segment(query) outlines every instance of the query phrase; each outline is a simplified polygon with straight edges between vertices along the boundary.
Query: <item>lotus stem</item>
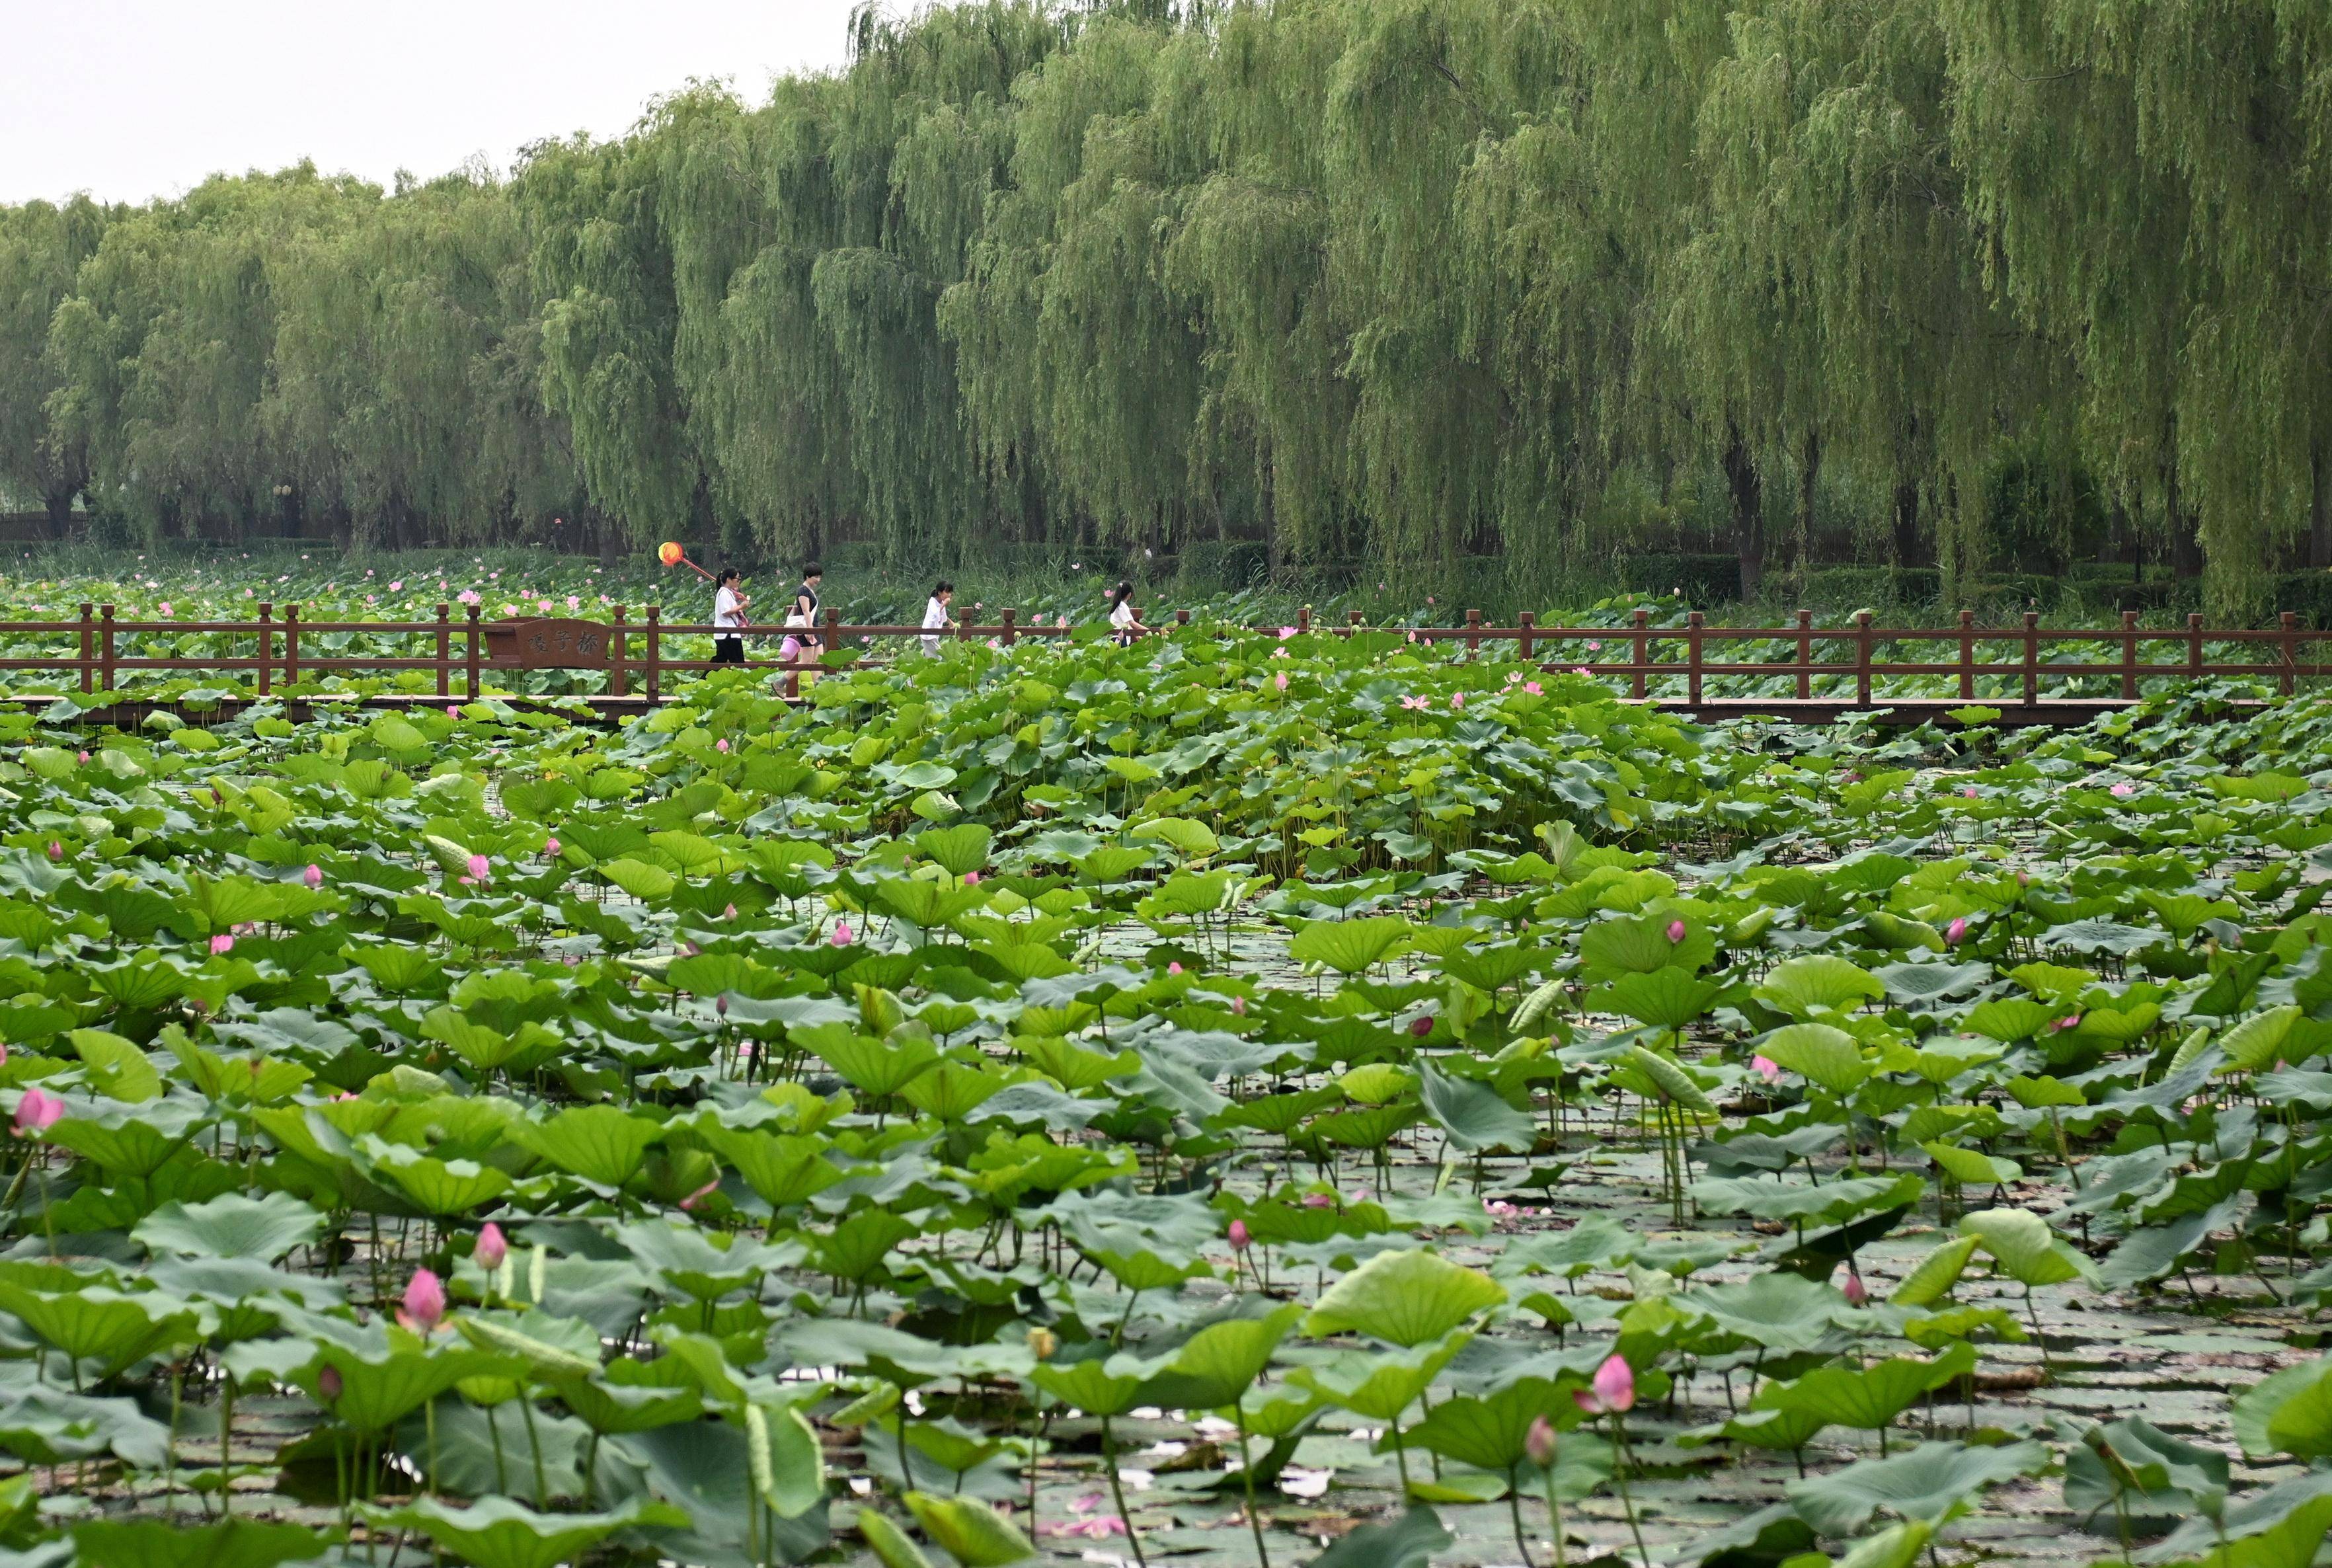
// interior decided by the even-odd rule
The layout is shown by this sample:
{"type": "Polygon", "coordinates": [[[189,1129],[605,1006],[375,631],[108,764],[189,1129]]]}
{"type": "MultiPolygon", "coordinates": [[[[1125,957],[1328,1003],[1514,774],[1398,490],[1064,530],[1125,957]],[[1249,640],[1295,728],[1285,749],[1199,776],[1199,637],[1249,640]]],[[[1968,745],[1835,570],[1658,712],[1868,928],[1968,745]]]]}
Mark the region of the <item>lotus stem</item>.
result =
{"type": "Polygon", "coordinates": [[[1651,1562],[1642,1538],[1628,1480],[1628,1468],[1630,1462],[1623,1420],[1616,1411],[1612,1417],[1614,1452],[1613,1474],[1637,1550],[1639,1563],[1649,1565],[1651,1562]]]}
{"type": "MultiPolygon", "coordinates": [[[[1271,1568],[1257,1509],[1251,1458],[1249,1451],[1249,1436],[1246,1426],[1243,1407],[1235,1405],[1242,1468],[1241,1472],[1246,1498],[1246,1510],[1257,1553],[1260,1568],[1271,1568]]],[[[1132,1535],[1132,1525],[1128,1520],[1129,1540],[1132,1535]]]]}
{"type": "Polygon", "coordinates": [[[1125,1502],[1117,1460],[1117,1450],[1110,1417],[1104,1413],[1101,1418],[1105,1465],[1113,1496],[1117,1506],[1119,1517],[1126,1526],[1128,1544],[1132,1547],[1138,1568],[1147,1568],[1139,1534],[1134,1527],[1125,1502]]]}

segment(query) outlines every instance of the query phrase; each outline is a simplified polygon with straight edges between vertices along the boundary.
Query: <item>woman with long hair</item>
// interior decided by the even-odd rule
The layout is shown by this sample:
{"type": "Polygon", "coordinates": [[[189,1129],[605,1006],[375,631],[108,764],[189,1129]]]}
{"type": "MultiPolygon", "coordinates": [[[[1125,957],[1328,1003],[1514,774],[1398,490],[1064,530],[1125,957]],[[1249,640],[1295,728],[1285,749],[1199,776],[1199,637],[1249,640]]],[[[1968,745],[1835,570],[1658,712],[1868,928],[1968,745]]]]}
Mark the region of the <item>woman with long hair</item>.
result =
{"type": "Polygon", "coordinates": [[[1143,626],[1133,605],[1133,588],[1129,580],[1122,580],[1105,596],[1113,604],[1108,622],[1115,631],[1118,643],[1122,645],[1132,645],[1138,636],[1146,634],[1149,628],[1143,626]]]}
{"type": "Polygon", "coordinates": [[[746,607],[750,601],[741,590],[741,577],[737,569],[722,569],[715,579],[713,626],[728,632],[715,631],[713,661],[723,664],[742,664],[746,659],[741,632],[747,622],[746,607]]]}

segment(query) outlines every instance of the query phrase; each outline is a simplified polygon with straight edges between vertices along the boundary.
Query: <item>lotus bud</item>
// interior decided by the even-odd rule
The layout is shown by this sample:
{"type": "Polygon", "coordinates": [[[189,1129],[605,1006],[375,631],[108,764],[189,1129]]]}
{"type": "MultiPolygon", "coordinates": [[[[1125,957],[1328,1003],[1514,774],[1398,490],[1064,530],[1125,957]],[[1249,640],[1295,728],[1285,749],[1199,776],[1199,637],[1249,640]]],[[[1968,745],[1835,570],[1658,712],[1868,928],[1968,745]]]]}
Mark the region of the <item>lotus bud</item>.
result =
{"type": "Polygon", "coordinates": [[[1183,971],[1183,966],[1177,961],[1170,961],[1167,972],[1171,975],[1180,975],[1183,971]]]}
{"type": "Polygon", "coordinates": [[[722,919],[725,922],[732,922],[738,918],[738,910],[734,904],[731,903],[725,905],[722,919]]]}
{"type": "Polygon", "coordinates": [[[402,1309],[397,1320],[410,1331],[425,1336],[434,1333],[443,1319],[446,1309],[446,1298],[442,1283],[433,1271],[423,1267],[414,1273],[404,1294],[402,1309]]]}
{"type": "Polygon", "coordinates": [[[1667,935],[1671,943],[1680,943],[1687,936],[1687,924],[1682,919],[1672,920],[1667,929],[1667,935]]]}
{"type": "Polygon", "coordinates": [[[1544,1414],[1534,1419],[1525,1437],[1525,1452],[1531,1462],[1542,1469],[1553,1468],[1556,1457],[1557,1439],[1553,1426],[1544,1414]]]}
{"type": "Polygon", "coordinates": [[[222,956],[231,951],[234,944],[234,939],[231,934],[221,932],[213,935],[209,941],[209,951],[214,956],[222,956]]]}
{"type": "Polygon", "coordinates": [[[1858,1274],[1849,1270],[1841,1288],[1844,1295],[1850,1305],[1859,1308],[1864,1305],[1869,1298],[1869,1291],[1858,1274]]]}
{"type": "Polygon", "coordinates": [[[830,945],[838,948],[850,946],[854,940],[852,929],[846,919],[838,921],[829,938],[830,945]]]}
{"type": "Polygon", "coordinates": [[[1591,1388],[1575,1391],[1574,1400],[1581,1409],[1591,1415],[1624,1413],[1632,1408],[1635,1399],[1635,1382],[1631,1368],[1624,1357],[1615,1353],[1607,1359],[1597,1370],[1591,1388]]]}
{"type": "Polygon", "coordinates": [[[460,711],[458,707],[453,704],[448,704],[445,709],[446,717],[458,720],[460,716],[460,711]]]}
{"type": "Polygon", "coordinates": [[[1947,945],[1957,946],[1964,940],[1967,932],[1967,923],[1964,917],[1955,917],[1946,927],[1945,937],[1947,945]]]}
{"type": "Polygon", "coordinates": [[[320,888],[324,880],[324,875],[319,864],[311,863],[302,871],[302,881],[310,889],[320,888]]]}
{"type": "Polygon", "coordinates": [[[715,999],[715,1010],[717,1015],[724,1019],[729,1011],[728,994],[724,992],[715,999]]]}
{"type": "Polygon", "coordinates": [[[730,742],[723,737],[716,741],[716,751],[722,754],[727,754],[731,750],[730,742]]]}
{"type": "Polygon", "coordinates": [[[1058,1350],[1058,1337],[1048,1328],[1036,1325],[1027,1331],[1027,1341],[1032,1353],[1038,1362],[1048,1361],[1058,1350]]]}
{"type": "Polygon", "coordinates": [[[1235,1252],[1243,1252],[1248,1248],[1251,1239],[1248,1229],[1243,1219],[1234,1219],[1228,1228],[1228,1238],[1230,1246],[1235,1252]]]}
{"type": "Polygon", "coordinates": [[[80,765],[85,766],[90,762],[91,753],[85,750],[81,750],[78,754],[78,761],[80,765]]]}
{"type": "Polygon", "coordinates": [[[327,1405],[335,1403],[344,1391],[344,1380],[337,1368],[328,1364],[320,1372],[318,1378],[318,1389],[320,1399],[327,1405]]]}
{"type": "Polygon", "coordinates": [[[560,855],[560,843],[556,837],[548,838],[541,852],[544,858],[555,858],[560,855]]]}
{"type": "Polygon", "coordinates": [[[15,1129],[21,1136],[43,1132],[64,1115],[65,1106],[61,1098],[52,1095],[35,1086],[26,1090],[19,1101],[14,1115],[15,1129]]]}
{"type": "Polygon", "coordinates": [[[1422,1039],[1430,1034],[1434,1026],[1434,1020],[1430,1015],[1420,1015],[1409,1025],[1410,1032],[1414,1037],[1422,1039]]]}
{"type": "Polygon", "coordinates": [[[46,847],[47,857],[53,863],[61,862],[63,857],[62,846],[59,841],[51,840],[46,847]]]}
{"type": "Polygon", "coordinates": [[[977,869],[965,874],[962,880],[966,885],[978,885],[982,880],[982,875],[977,869]]]}
{"type": "Polygon", "coordinates": [[[1230,1009],[1235,1015],[1244,1017],[1247,1011],[1247,998],[1236,995],[1230,999],[1230,1009]]]}
{"type": "Polygon", "coordinates": [[[500,1267],[507,1255],[508,1248],[506,1238],[498,1224],[490,1221],[480,1230],[472,1257],[481,1268],[490,1271],[500,1267]]]}

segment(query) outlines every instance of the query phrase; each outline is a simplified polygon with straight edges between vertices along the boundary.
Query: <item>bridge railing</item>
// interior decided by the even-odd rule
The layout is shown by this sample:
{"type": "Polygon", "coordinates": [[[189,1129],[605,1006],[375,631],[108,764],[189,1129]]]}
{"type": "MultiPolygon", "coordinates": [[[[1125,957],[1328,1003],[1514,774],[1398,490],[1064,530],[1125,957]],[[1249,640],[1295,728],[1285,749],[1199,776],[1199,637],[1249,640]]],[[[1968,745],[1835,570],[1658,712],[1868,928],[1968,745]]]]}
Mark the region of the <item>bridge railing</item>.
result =
{"type": "MultiPolygon", "coordinates": [[[[2132,612],[2110,628],[2044,627],[2031,612],[2016,626],[1979,626],[1967,610],[1951,626],[1878,627],[1866,611],[1843,625],[1818,627],[1807,610],[1779,627],[1717,626],[1693,611],[1681,626],[1654,626],[1644,610],[1619,627],[1544,626],[1529,612],[1501,626],[1469,610],[1457,626],[1367,627],[1357,611],[1342,622],[1316,620],[1307,607],[1283,632],[1298,635],[1388,631],[1411,641],[1622,683],[1630,697],[1676,706],[1776,701],[1776,684],[1800,701],[1867,709],[1906,700],[1884,688],[1909,679],[1947,686],[1958,702],[2039,705],[2054,699],[2136,700],[2150,683],[2265,677],[2288,695],[2300,680],[2332,675],[2324,647],[2332,631],[2302,628],[2288,611],[2268,628],[2207,628],[2198,614],[2180,626],[2141,626],[2132,612]],[[1731,697],[1710,688],[1752,682],[1761,689],[1731,697]],[[2057,658],[2080,644],[2102,657],[2057,658]]],[[[458,617],[444,604],[425,621],[307,621],[297,606],[258,603],[252,620],[123,620],[111,605],[81,605],[78,619],[0,621],[0,671],[56,675],[56,687],[15,681],[6,696],[120,694],[125,674],[244,674],[262,699],[320,676],[430,671],[436,699],[477,701],[491,673],[550,669],[604,673],[602,701],[653,704],[665,700],[674,679],[734,666],[693,654],[704,639],[733,635],[731,628],[664,622],[660,607],[646,607],[636,620],[619,605],[606,621],[550,617],[486,619],[472,606],[458,617]],[[214,636],[224,649],[163,655],[146,651],[157,637],[214,636]],[[56,639],[54,651],[15,652],[26,640],[56,639]]],[[[934,636],[1005,645],[1071,636],[1073,628],[1003,611],[992,625],[964,619],[938,633],[914,625],[844,624],[833,609],[815,629],[759,624],[732,629],[757,647],[797,638],[793,657],[752,660],[752,667],[785,676],[790,694],[827,648],[934,636]]],[[[1189,611],[1152,611],[1146,636],[1219,636],[1275,630],[1194,622],[1189,611]]],[[[1926,703],[1950,700],[1931,690],[1913,694],[1926,703]]]]}

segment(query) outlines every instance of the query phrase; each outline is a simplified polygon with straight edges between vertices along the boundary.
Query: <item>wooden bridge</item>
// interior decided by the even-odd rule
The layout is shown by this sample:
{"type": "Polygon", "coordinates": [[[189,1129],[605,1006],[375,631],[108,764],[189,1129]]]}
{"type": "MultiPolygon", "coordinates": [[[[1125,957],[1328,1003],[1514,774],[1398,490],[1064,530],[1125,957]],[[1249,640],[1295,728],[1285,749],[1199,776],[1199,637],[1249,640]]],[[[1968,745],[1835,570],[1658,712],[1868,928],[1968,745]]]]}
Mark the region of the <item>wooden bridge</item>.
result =
{"type": "MultiPolygon", "coordinates": [[[[1782,627],[1714,626],[1692,611],[1682,626],[1653,626],[1642,609],[1619,628],[1542,626],[1526,611],[1510,626],[1489,624],[1475,610],[1450,627],[1367,627],[1357,611],[1344,623],[1316,622],[1306,608],[1288,630],[1297,635],[1381,632],[1424,644],[1461,644],[1468,657],[1504,659],[1611,682],[1630,700],[1703,719],[1761,716],[1818,724],[1860,713],[1888,724],[1955,723],[1954,712],[1973,706],[1998,709],[2000,725],[2078,725],[2173,685],[2229,677],[2264,680],[2289,695],[2301,680],[2332,675],[2321,655],[2332,631],[2303,629],[2288,611],[2269,629],[2207,629],[2199,615],[2178,627],[2141,627],[2131,612],[2111,629],[2042,627],[2034,613],[2015,626],[1978,626],[1966,610],[1951,627],[1878,628],[1866,611],[1841,626],[1816,627],[1809,611],[1782,627]]],[[[712,626],[666,624],[653,605],[636,620],[620,606],[604,621],[549,617],[485,620],[473,606],[457,620],[446,604],[425,621],[306,621],[296,606],[259,605],[249,621],[120,620],[113,606],[81,604],[78,619],[0,622],[0,637],[59,639],[55,655],[0,657],[0,669],[58,676],[56,686],[4,693],[12,703],[45,705],[72,693],[91,723],[133,724],[157,708],[187,708],[121,689],[124,675],[216,674],[248,681],[249,687],[200,711],[233,712],[257,702],[286,703],[296,714],[338,705],[393,708],[497,698],[526,703],[529,695],[492,690],[489,674],[550,669],[600,674],[600,690],[577,695],[603,719],[636,714],[660,705],[704,672],[738,666],[682,655],[675,642],[695,645],[717,634],[712,626]],[[428,671],[430,691],[382,693],[333,693],[318,680],[428,671]],[[136,651],[150,636],[209,634],[230,651],[200,656],[151,656],[136,651]],[[406,643],[401,654],[343,652],[313,640],[345,634],[406,643]]],[[[960,622],[941,636],[1000,645],[1070,636],[1071,627],[1024,622],[1008,608],[993,625],[960,622]]],[[[831,608],[815,636],[828,649],[933,635],[916,626],[844,624],[831,608]]],[[[1149,631],[1179,638],[1269,635],[1274,629],[1202,624],[1182,610],[1149,631]]],[[[789,698],[818,663],[809,657],[748,664],[784,682],[789,698]]],[[[760,643],[789,636],[785,626],[746,626],[741,635],[760,643]]]]}

